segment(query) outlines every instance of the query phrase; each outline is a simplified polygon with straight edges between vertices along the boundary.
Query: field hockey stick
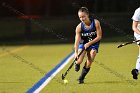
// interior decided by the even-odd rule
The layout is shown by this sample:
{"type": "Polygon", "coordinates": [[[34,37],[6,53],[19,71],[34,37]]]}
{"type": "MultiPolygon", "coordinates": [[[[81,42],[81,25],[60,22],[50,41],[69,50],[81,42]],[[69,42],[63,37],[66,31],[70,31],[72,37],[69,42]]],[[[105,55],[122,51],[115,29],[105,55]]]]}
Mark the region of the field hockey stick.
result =
{"type": "Polygon", "coordinates": [[[129,44],[135,43],[140,41],[140,40],[136,40],[129,42],[118,45],[117,49],[118,48],[120,48],[129,44]]]}
{"type": "MultiPolygon", "coordinates": [[[[74,64],[75,61],[77,61],[77,58],[75,58],[72,63],[69,67],[63,75],[62,73],[62,80],[64,80],[66,76],[74,64]]],[[[78,55],[78,57],[82,54],[85,49],[83,49],[78,55]]]]}

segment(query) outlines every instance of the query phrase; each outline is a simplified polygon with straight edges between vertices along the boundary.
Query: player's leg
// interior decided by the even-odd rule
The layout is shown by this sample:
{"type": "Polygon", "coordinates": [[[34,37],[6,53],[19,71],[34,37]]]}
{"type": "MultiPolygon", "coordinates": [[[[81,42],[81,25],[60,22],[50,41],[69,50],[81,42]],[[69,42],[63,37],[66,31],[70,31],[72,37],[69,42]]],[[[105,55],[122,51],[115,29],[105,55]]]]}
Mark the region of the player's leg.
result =
{"type": "Polygon", "coordinates": [[[87,61],[86,61],[81,73],[81,74],[78,80],[79,80],[79,84],[80,84],[84,83],[84,79],[87,74],[89,71],[93,61],[96,55],[96,50],[91,49],[90,51],[87,51],[87,61]]]}
{"type": "MultiPolygon", "coordinates": [[[[137,42],[139,50],[139,54],[136,62],[136,68],[134,70],[133,68],[131,72],[133,76],[133,79],[138,79],[138,76],[140,68],[140,42],[137,42]]],[[[134,36],[135,40],[140,40],[140,35],[139,35],[136,33],[134,33],[134,36]]]]}
{"type": "Polygon", "coordinates": [[[133,79],[138,79],[138,76],[140,68],[140,45],[138,45],[139,50],[139,54],[136,62],[136,68],[131,71],[133,72],[131,72],[133,76],[133,79]]]}
{"type": "MultiPolygon", "coordinates": [[[[86,51],[83,51],[83,52],[79,57],[77,61],[75,63],[75,70],[77,73],[80,69],[80,65],[83,61],[84,57],[86,53],[86,51]]],[[[82,49],[79,49],[80,52],[82,49]]]]}
{"type": "Polygon", "coordinates": [[[138,46],[139,50],[139,53],[136,64],[136,68],[139,72],[140,68],[140,45],[138,46]]]}

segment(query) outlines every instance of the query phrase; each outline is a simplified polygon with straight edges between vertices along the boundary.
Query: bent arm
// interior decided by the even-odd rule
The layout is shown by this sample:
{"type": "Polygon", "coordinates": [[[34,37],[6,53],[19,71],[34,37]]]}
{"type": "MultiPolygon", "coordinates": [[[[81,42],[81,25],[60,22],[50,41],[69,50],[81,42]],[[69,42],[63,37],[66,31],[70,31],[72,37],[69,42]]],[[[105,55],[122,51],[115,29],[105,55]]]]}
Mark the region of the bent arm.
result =
{"type": "Polygon", "coordinates": [[[75,45],[74,43],[75,53],[79,54],[78,53],[78,48],[80,41],[81,37],[80,33],[81,29],[81,25],[80,24],[76,27],[75,34],[76,32],[75,39],[75,45]]]}
{"type": "Polygon", "coordinates": [[[101,41],[102,35],[102,30],[100,24],[101,23],[97,20],[95,20],[95,24],[97,36],[96,38],[89,42],[89,45],[91,45],[99,41],[100,39],[101,41]]]}
{"type": "Polygon", "coordinates": [[[132,30],[135,32],[140,35],[140,30],[137,28],[139,23],[138,21],[133,21],[132,26],[132,30]]]}

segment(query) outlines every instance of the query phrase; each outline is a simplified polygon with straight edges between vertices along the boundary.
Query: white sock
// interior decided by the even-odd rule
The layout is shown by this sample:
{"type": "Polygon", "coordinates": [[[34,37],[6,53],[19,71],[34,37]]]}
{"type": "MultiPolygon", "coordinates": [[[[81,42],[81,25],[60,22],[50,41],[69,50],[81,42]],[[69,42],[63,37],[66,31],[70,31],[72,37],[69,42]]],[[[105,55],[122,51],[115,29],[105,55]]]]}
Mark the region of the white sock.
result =
{"type": "Polygon", "coordinates": [[[136,69],[139,70],[140,70],[140,57],[138,57],[136,64],[136,69]]]}

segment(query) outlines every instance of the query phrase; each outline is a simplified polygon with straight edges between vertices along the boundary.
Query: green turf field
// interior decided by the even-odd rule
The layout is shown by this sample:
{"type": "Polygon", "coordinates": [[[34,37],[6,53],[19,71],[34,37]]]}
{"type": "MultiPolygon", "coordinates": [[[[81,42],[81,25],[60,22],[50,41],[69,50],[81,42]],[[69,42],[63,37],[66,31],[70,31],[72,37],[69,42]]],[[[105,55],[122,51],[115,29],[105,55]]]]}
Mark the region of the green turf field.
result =
{"type": "MultiPolygon", "coordinates": [[[[99,52],[93,64],[90,72],[87,76],[85,80],[85,84],[79,85],[77,81],[76,80],[78,77],[81,71],[79,72],[75,72],[74,69],[71,69],[66,78],[70,82],[67,84],[63,84],[63,82],[61,79],[61,74],[66,71],[66,70],[70,64],[69,64],[60,72],[56,75],[56,77],[39,93],[94,93],[139,93],[140,91],[140,80],[133,80],[130,72],[132,68],[136,67],[135,66],[135,62],[138,54],[137,46],[134,44],[123,47],[119,49],[116,48],[119,43],[101,43],[100,47],[99,52]]],[[[38,81],[48,72],[53,68],[67,56],[72,50],[73,45],[72,44],[62,45],[41,45],[9,46],[0,46],[0,72],[1,70],[0,77],[0,93],[24,93],[30,88],[38,81]]]]}

